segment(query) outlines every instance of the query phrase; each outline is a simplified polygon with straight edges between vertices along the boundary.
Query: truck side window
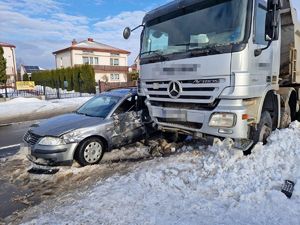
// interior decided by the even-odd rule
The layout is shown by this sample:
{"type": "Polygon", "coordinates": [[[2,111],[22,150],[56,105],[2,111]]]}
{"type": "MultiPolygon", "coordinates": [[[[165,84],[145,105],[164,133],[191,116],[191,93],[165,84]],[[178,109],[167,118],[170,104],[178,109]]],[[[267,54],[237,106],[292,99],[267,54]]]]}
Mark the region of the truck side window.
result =
{"type": "Polygon", "coordinates": [[[263,45],[267,45],[267,43],[265,40],[265,25],[266,15],[267,11],[265,6],[258,2],[256,5],[256,11],[255,26],[255,30],[254,43],[256,44],[263,45]]]}

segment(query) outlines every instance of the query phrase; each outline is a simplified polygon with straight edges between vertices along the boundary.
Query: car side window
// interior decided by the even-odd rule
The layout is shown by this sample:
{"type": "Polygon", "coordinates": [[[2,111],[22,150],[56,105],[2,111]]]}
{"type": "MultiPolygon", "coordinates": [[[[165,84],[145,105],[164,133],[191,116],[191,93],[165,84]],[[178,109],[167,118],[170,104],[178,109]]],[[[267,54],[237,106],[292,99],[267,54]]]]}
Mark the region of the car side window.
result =
{"type": "Polygon", "coordinates": [[[136,102],[136,97],[138,96],[134,96],[130,97],[123,101],[121,105],[116,109],[115,114],[119,115],[120,114],[128,112],[133,111],[135,110],[136,102]]]}
{"type": "Polygon", "coordinates": [[[267,10],[265,6],[259,1],[257,1],[256,8],[256,13],[255,26],[255,30],[254,43],[256,44],[263,45],[267,45],[267,43],[265,40],[265,25],[267,10]]]}

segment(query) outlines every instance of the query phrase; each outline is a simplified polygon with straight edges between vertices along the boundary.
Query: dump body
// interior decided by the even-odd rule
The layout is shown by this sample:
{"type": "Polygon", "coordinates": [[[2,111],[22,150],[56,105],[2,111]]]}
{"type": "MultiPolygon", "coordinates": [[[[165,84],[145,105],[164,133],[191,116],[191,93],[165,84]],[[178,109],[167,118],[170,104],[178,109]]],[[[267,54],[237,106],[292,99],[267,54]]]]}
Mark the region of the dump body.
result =
{"type": "Polygon", "coordinates": [[[296,11],[292,6],[289,0],[285,0],[281,3],[283,3],[283,7],[281,11],[281,46],[280,69],[280,79],[281,77],[280,84],[283,86],[287,86],[293,84],[300,83],[300,60],[296,60],[300,58],[300,28],[299,23],[297,19],[297,15],[296,11]]]}

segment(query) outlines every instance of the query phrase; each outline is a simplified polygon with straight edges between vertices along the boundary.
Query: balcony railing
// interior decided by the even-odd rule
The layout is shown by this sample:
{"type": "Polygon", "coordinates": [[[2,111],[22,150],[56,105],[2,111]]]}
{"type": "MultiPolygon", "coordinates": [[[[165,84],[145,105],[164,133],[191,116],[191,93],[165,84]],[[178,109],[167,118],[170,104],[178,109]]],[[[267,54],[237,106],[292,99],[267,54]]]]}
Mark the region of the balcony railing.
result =
{"type": "Polygon", "coordinates": [[[128,71],[129,67],[127,66],[113,66],[97,65],[93,65],[93,67],[96,73],[112,73],[116,72],[119,73],[128,73],[128,71]]]}

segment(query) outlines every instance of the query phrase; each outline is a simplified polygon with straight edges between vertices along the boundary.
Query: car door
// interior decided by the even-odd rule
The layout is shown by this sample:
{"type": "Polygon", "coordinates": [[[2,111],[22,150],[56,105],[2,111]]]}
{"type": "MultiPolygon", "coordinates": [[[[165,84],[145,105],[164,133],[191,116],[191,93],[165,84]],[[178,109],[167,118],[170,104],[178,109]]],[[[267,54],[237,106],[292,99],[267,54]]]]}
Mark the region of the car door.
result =
{"type": "Polygon", "coordinates": [[[141,137],[142,137],[145,131],[142,123],[141,116],[142,111],[137,109],[136,105],[137,101],[137,96],[135,95],[125,99],[116,109],[112,116],[113,124],[114,134],[112,138],[113,146],[116,147],[131,143],[141,137]]]}

